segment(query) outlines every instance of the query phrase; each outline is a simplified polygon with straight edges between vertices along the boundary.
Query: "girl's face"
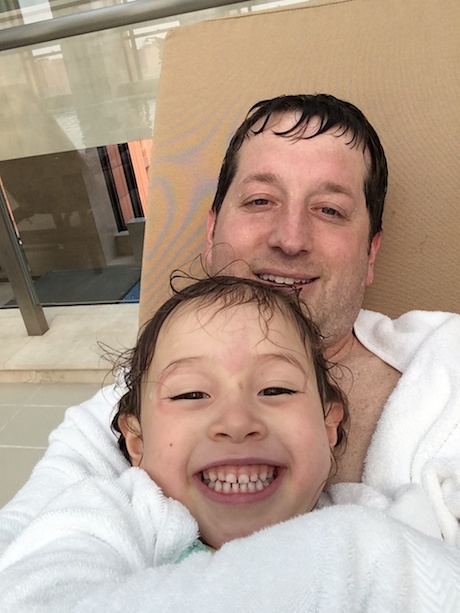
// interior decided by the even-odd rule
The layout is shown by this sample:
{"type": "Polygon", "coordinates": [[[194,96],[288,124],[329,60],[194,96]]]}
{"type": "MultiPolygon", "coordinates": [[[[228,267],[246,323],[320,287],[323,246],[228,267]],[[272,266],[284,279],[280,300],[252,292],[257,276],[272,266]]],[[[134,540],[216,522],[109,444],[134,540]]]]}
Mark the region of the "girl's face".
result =
{"type": "Polygon", "coordinates": [[[203,308],[194,300],[174,312],[160,330],[154,357],[144,383],[140,424],[131,415],[122,426],[133,465],[142,467],[167,495],[182,502],[197,520],[203,541],[216,549],[229,540],[248,535],[262,528],[310,511],[317,501],[331,468],[331,448],[336,444],[337,426],[342,416],[342,407],[334,404],[325,420],[311,359],[294,325],[277,311],[267,325],[260,317],[258,307],[252,304],[221,308],[221,304],[203,308]]]}

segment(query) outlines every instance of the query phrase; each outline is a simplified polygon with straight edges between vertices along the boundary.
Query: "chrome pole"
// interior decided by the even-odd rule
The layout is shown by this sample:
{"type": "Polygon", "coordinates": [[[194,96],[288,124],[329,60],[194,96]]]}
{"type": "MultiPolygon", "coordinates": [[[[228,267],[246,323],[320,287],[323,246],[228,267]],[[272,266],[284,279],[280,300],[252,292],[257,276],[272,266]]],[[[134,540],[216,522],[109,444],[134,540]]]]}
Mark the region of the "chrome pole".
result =
{"type": "Polygon", "coordinates": [[[24,255],[20,247],[18,239],[11,220],[2,188],[0,186],[0,262],[10,282],[27,331],[29,336],[36,336],[43,335],[49,328],[42,307],[39,302],[24,255]]]}
{"type": "Polygon", "coordinates": [[[6,28],[0,31],[0,51],[8,50],[50,41],[113,28],[126,26],[134,24],[191,12],[246,2],[248,0],[234,0],[230,2],[226,0],[138,0],[94,10],[58,17],[48,20],[6,28]]]}

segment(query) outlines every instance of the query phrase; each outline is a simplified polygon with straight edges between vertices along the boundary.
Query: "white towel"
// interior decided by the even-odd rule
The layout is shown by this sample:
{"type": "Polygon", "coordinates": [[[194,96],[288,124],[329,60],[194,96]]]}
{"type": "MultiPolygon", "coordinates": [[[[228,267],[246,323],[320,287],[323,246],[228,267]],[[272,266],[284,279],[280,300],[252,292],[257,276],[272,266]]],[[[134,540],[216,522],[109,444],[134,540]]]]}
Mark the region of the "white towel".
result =
{"type": "Polygon", "coordinates": [[[402,370],[404,374],[388,401],[375,431],[366,459],[363,482],[393,499],[397,497],[398,490],[409,484],[420,484],[430,502],[443,537],[450,544],[460,549],[460,316],[456,314],[415,312],[409,313],[394,321],[366,310],[360,314],[355,329],[358,338],[375,353],[402,370]]]}
{"type": "Polygon", "coordinates": [[[217,552],[196,552],[178,564],[173,564],[196,537],[196,523],[178,502],[162,498],[161,493],[141,470],[131,469],[120,479],[111,482],[92,478],[74,485],[29,526],[4,555],[0,575],[0,610],[4,613],[104,612],[149,611],[196,613],[215,612],[305,613],[315,611],[327,613],[394,612],[423,612],[456,613],[460,600],[460,553],[437,539],[429,538],[380,512],[352,505],[331,507],[302,516],[225,545],[217,552]]]}
{"type": "Polygon", "coordinates": [[[178,561],[180,557],[198,538],[197,524],[188,511],[179,502],[165,497],[157,486],[142,469],[129,468],[117,480],[94,477],[83,479],[71,486],[49,504],[6,549],[0,560],[0,611],[60,610],[84,597],[91,589],[107,580],[125,577],[140,570],[178,561]]]}
{"type": "Polygon", "coordinates": [[[120,452],[116,443],[116,439],[110,429],[111,416],[123,390],[115,384],[104,388],[89,400],[68,409],[63,422],[49,437],[49,446],[44,456],[35,467],[29,480],[16,496],[0,512],[0,553],[53,498],[72,484],[84,478],[96,475],[111,478],[118,476],[129,467],[129,463],[120,452]]]}
{"type": "MultiPolygon", "coordinates": [[[[226,545],[217,553],[198,552],[178,564],[155,565],[160,560],[172,560],[193,536],[195,528],[176,544],[174,529],[164,556],[155,557],[156,537],[144,537],[122,513],[100,532],[100,522],[92,521],[90,512],[80,514],[74,488],[85,488],[102,478],[104,495],[118,509],[114,483],[127,466],[107,428],[119,391],[110,386],[94,399],[67,411],[65,423],[50,436],[51,446],[21,494],[0,513],[0,538],[5,549],[0,576],[0,611],[60,611],[262,611],[326,611],[415,611],[459,612],[460,608],[460,551],[432,535],[441,532],[445,540],[458,547],[459,487],[458,477],[460,392],[458,375],[460,335],[458,315],[411,313],[394,323],[378,314],[363,312],[355,329],[362,343],[405,373],[385,408],[368,453],[361,502],[376,508],[356,507],[349,492],[340,505],[320,510],[226,545]],[[75,526],[83,523],[69,543],[59,516],[66,498],[75,526]],[[423,502],[418,529],[410,528],[413,506],[418,497],[423,502]],[[38,526],[47,521],[46,531],[38,526]]],[[[129,490],[121,500],[133,515],[129,490]]],[[[140,516],[150,517],[150,509],[140,516]]]]}

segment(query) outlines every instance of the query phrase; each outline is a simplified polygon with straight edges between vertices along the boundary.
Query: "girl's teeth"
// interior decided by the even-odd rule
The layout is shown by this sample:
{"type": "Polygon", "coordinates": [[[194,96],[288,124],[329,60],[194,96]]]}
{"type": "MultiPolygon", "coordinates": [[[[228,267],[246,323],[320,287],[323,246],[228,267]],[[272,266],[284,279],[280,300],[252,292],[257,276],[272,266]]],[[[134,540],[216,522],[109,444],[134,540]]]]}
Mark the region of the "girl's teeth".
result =
{"type": "Polygon", "coordinates": [[[241,493],[261,491],[271,483],[276,476],[276,468],[264,465],[252,465],[245,467],[221,467],[216,469],[212,469],[202,472],[202,481],[211,489],[225,494],[234,493],[241,493]]]}

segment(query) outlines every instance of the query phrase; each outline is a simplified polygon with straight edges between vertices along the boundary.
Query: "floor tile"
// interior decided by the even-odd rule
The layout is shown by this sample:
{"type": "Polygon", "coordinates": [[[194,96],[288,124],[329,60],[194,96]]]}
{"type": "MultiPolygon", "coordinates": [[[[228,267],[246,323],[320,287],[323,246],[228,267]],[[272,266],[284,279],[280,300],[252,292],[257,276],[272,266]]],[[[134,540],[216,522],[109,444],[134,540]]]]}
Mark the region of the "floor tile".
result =
{"type": "Polygon", "coordinates": [[[5,446],[46,447],[48,444],[48,437],[51,431],[57,427],[62,421],[67,407],[53,406],[40,407],[32,406],[26,406],[17,412],[0,432],[0,445],[5,446]]]}
{"type": "Polygon", "coordinates": [[[64,384],[42,383],[28,404],[38,406],[55,406],[68,407],[73,406],[89,399],[102,388],[100,384],[69,383],[64,384]]]}
{"type": "Polygon", "coordinates": [[[16,413],[20,410],[20,406],[14,405],[0,405],[0,432],[9,423],[16,413]]]}
{"type": "Polygon", "coordinates": [[[44,454],[45,449],[32,449],[0,448],[0,464],[1,468],[0,475],[0,507],[4,506],[17,492],[25,483],[28,479],[34,467],[44,454]]]}
{"type": "Polygon", "coordinates": [[[4,367],[9,370],[22,369],[26,370],[79,369],[93,368],[110,370],[110,364],[102,360],[101,356],[104,352],[99,343],[105,344],[116,350],[130,348],[135,344],[137,333],[138,305],[95,305],[91,307],[68,307],[53,319],[53,323],[45,334],[39,337],[29,337],[24,346],[16,348],[10,358],[4,361],[4,367]]]}
{"type": "Polygon", "coordinates": [[[20,383],[2,383],[0,385],[0,405],[8,405],[15,404],[25,406],[37,393],[41,386],[41,383],[32,383],[28,384],[20,383]]]}

